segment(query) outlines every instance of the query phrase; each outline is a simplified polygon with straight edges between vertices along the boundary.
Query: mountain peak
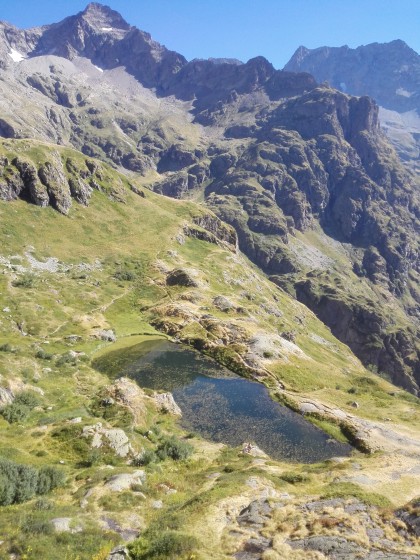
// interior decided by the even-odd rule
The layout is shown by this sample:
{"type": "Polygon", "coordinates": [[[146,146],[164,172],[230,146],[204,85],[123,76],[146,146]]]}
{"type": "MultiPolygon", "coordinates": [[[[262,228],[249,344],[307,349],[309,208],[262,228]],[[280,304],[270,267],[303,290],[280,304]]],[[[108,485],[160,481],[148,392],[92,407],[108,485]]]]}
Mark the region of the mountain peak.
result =
{"type": "Polygon", "coordinates": [[[101,29],[103,31],[117,29],[127,30],[131,27],[118,12],[113,10],[108,6],[94,2],[93,2],[88,4],[84,11],[80,14],[84,19],[88,21],[91,26],[101,29]]]}

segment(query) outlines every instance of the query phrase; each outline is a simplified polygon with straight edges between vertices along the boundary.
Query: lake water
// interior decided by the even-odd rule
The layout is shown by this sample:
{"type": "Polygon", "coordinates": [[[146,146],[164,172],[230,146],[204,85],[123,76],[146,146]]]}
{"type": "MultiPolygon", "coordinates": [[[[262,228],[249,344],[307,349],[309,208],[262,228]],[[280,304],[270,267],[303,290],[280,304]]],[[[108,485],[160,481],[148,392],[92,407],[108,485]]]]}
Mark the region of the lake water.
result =
{"type": "Polygon", "coordinates": [[[247,442],[253,442],[273,458],[307,463],[318,462],[336,456],[348,455],[352,449],[350,445],[333,440],[324,432],[305,420],[303,416],[273,401],[270,397],[268,391],[262,384],[241,378],[215,362],[190,349],[165,341],[137,345],[130,348],[111,352],[94,363],[97,369],[116,376],[125,376],[136,380],[141,387],[172,392],[175,400],[184,413],[180,424],[185,430],[198,433],[204,438],[234,446],[247,442]]]}

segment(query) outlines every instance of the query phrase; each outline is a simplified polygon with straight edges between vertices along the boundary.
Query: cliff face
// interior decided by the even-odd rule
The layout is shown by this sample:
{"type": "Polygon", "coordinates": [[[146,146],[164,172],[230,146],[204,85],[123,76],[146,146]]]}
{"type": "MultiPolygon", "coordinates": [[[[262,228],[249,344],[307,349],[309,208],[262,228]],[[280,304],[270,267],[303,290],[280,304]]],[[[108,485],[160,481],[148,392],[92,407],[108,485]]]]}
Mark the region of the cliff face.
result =
{"type": "Polygon", "coordinates": [[[420,150],[419,138],[420,126],[420,56],[400,39],[387,43],[375,43],[353,49],[346,46],[336,48],[324,47],[310,50],[300,46],[285,67],[286,70],[297,72],[310,72],[318,81],[327,82],[333,87],[353,95],[369,95],[381,106],[380,117],[383,126],[403,161],[418,174],[420,170],[418,162],[420,150]]]}
{"type": "MultiPolygon", "coordinates": [[[[317,82],[310,74],[276,70],[261,56],[244,63],[220,60],[195,60],[191,61],[155,42],[148,34],[128,25],[118,13],[98,4],[90,4],[85,11],[53,25],[24,32],[3,23],[0,48],[4,54],[0,133],[7,138],[35,137],[81,150],[86,156],[99,158],[144,176],[144,182],[157,192],[177,198],[197,197],[236,229],[240,249],[280,285],[311,308],[365,362],[391,375],[395,382],[416,391],[419,383],[417,326],[419,318],[419,203],[413,175],[404,169],[381,130],[378,117],[378,105],[368,96],[357,98],[317,82]],[[307,256],[318,251],[322,256],[312,259],[307,256]]],[[[93,172],[54,169],[42,162],[34,169],[19,161],[3,161],[0,189],[2,199],[24,198],[38,205],[50,205],[67,214],[73,199],[86,204],[92,191],[105,185],[93,172]]],[[[310,53],[301,48],[287,68],[312,69],[310,53]]],[[[367,73],[374,57],[361,49],[358,53],[367,73]]],[[[339,60],[325,49],[315,59],[339,60]]],[[[392,47],[401,58],[407,52],[400,42],[392,47]]]]}

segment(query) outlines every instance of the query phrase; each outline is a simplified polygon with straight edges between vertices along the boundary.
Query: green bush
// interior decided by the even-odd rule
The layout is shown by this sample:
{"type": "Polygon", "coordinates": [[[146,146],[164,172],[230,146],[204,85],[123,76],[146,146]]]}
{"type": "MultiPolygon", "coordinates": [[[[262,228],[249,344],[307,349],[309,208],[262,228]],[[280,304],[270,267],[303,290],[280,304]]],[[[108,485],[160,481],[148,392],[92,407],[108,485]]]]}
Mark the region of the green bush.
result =
{"type": "Polygon", "coordinates": [[[133,459],[133,465],[136,466],[145,466],[159,461],[159,458],[156,453],[152,450],[146,450],[140,455],[139,455],[133,459]]]}
{"type": "Polygon", "coordinates": [[[191,456],[193,452],[193,446],[187,442],[180,440],[174,436],[166,438],[159,444],[157,448],[156,453],[159,459],[164,460],[169,457],[174,460],[184,460],[191,456]]]}
{"type": "Polygon", "coordinates": [[[14,350],[12,346],[8,343],[5,343],[0,345],[0,352],[14,352],[14,350]]]}
{"type": "Polygon", "coordinates": [[[39,349],[36,354],[36,358],[37,358],[45,360],[50,360],[53,358],[53,354],[49,353],[42,349],[39,349]]]}
{"type": "Polygon", "coordinates": [[[12,403],[2,408],[0,412],[5,419],[10,423],[15,423],[23,421],[27,418],[32,409],[39,405],[40,401],[36,394],[31,391],[25,391],[18,394],[12,403]]]}
{"type": "Polygon", "coordinates": [[[114,275],[114,278],[121,281],[127,281],[131,282],[137,279],[137,274],[134,272],[127,269],[123,269],[123,270],[116,271],[114,275]]]}
{"type": "Polygon", "coordinates": [[[17,464],[7,459],[1,458],[0,461],[0,505],[9,505],[13,503],[19,503],[31,499],[36,493],[38,473],[35,468],[17,464]]]}
{"type": "Polygon", "coordinates": [[[32,467],[18,464],[10,460],[4,458],[0,458],[0,505],[9,505],[15,503],[20,503],[28,500],[39,494],[44,494],[64,483],[64,474],[54,467],[46,466],[38,470],[32,467]]]}
{"type": "Polygon", "coordinates": [[[58,367],[68,364],[73,365],[77,363],[77,358],[73,355],[70,353],[65,353],[58,357],[55,363],[58,367]]]}
{"type": "Polygon", "coordinates": [[[291,484],[295,484],[305,482],[309,480],[309,479],[308,475],[292,472],[285,472],[280,475],[280,479],[285,481],[286,482],[291,484]]]}
{"type": "Polygon", "coordinates": [[[15,398],[14,403],[19,404],[26,406],[31,410],[40,404],[40,400],[38,396],[32,391],[23,391],[25,392],[18,393],[15,398]]]}
{"type": "Polygon", "coordinates": [[[5,406],[1,411],[2,416],[4,417],[7,422],[11,423],[15,423],[24,421],[28,416],[31,410],[25,405],[14,402],[10,404],[5,406]]]}
{"type": "Polygon", "coordinates": [[[37,490],[37,494],[43,495],[60,486],[64,484],[65,477],[63,472],[55,467],[51,466],[45,466],[40,469],[38,475],[37,490]]]}
{"type": "Polygon", "coordinates": [[[12,285],[15,287],[32,288],[36,286],[37,281],[36,277],[32,274],[28,273],[26,273],[14,281],[13,280],[12,285]]]}
{"type": "Polygon", "coordinates": [[[21,529],[23,533],[27,533],[35,535],[51,535],[53,532],[53,526],[50,521],[42,518],[34,517],[27,517],[21,524],[21,529]]]}
{"type": "Polygon", "coordinates": [[[160,534],[157,534],[152,538],[145,536],[135,541],[128,546],[132,560],[145,560],[151,558],[155,559],[168,560],[185,558],[193,552],[198,547],[198,540],[193,536],[173,531],[167,531],[160,534]]]}
{"type": "Polygon", "coordinates": [[[355,498],[368,505],[372,505],[378,507],[388,508],[392,505],[389,499],[384,496],[373,492],[369,492],[364,490],[356,484],[348,482],[338,482],[336,483],[332,482],[327,487],[321,498],[325,499],[336,498],[355,498]]]}
{"type": "Polygon", "coordinates": [[[43,511],[47,511],[52,509],[53,507],[53,503],[49,500],[44,497],[40,497],[42,498],[37,499],[34,504],[34,509],[36,510],[43,511]]]}

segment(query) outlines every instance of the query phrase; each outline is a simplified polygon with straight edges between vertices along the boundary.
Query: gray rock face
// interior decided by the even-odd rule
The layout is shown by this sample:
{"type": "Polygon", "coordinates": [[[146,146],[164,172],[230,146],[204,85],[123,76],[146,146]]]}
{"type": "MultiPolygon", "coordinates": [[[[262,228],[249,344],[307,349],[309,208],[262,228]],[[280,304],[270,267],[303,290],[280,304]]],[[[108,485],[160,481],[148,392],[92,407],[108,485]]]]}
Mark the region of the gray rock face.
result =
{"type": "Polygon", "coordinates": [[[349,560],[364,557],[361,555],[365,552],[362,547],[341,537],[321,536],[316,536],[303,539],[291,541],[287,543],[294,549],[314,550],[320,552],[332,560],[349,560]]]}
{"type": "Polygon", "coordinates": [[[2,387],[0,387],[0,406],[3,406],[12,403],[14,399],[14,395],[12,391],[9,389],[2,387]]]}
{"type": "Polygon", "coordinates": [[[38,177],[37,171],[34,165],[29,162],[23,161],[18,158],[16,158],[13,163],[20,173],[21,178],[25,186],[28,190],[31,201],[35,204],[42,207],[48,206],[49,202],[49,197],[46,186],[41,183],[38,177]]]}
{"type": "Polygon", "coordinates": [[[42,183],[46,187],[52,206],[62,214],[68,214],[71,204],[71,195],[69,185],[67,179],[61,166],[61,159],[60,164],[54,165],[49,162],[46,163],[39,168],[38,173],[40,179],[42,183]]]}
{"type": "Polygon", "coordinates": [[[111,552],[108,556],[107,560],[126,560],[130,558],[129,553],[127,548],[123,546],[119,546],[114,549],[111,552]]]}
{"type": "MultiPolygon", "coordinates": [[[[0,177],[0,200],[8,201],[15,200],[19,197],[21,193],[24,188],[24,184],[17,170],[7,167],[2,169],[2,173],[0,177]]],[[[6,165],[9,163],[3,160],[6,165]]]]}
{"type": "Polygon", "coordinates": [[[241,511],[237,519],[239,525],[242,525],[252,527],[261,528],[270,516],[272,509],[268,501],[264,500],[256,500],[251,502],[248,506],[241,511]]]}
{"type": "Polygon", "coordinates": [[[167,412],[176,416],[182,416],[182,411],[174,399],[173,395],[170,393],[159,393],[152,396],[158,408],[163,411],[167,412]]]}
{"type": "Polygon", "coordinates": [[[398,517],[404,521],[410,530],[418,537],[420,537],[420,517],[419,515],[420,501],[416,499],[409,508],[400,510],[397,513],[398,517]]]}
{"type": "Polygon", "coordinates": [[[420,114],[420,56],[400,39],[386,43],[375,43],[352,49],[347,46],[337,47],[322,47],[314,49],[299,47],[284,69],[298,72],[305,71],[310,73],[320,82],[326,81],[332,86],[347,93],[359,96],[368,95],[376,100],[381,107],[381,121],[391,141],[405,162],[419,172],[418,159],[420,146],[418,137],[419,129],[418,115],[420,114]]]}
{"type": "Polygon", "coordinates": [[[61,518],[56,518],[51,521],[56,532],[64,532],[77,533],[82,531],[82,527],[76,522],[71,518],[65,517],[61,518]]]}
{"type": "Polygon", "coordinates": [[[384,107],[402,112],[420,108],[420,56],[404,42],[399,39],[388,43],[374,43],[353,49],[347,46],[339,47],[322,47],[310,50],[304,47],[299,47],[285,67],[285,70],[296,72],[310,72],[319,82],[327,81],[335,88],[358,96],[369,95],[384,107]]]}

